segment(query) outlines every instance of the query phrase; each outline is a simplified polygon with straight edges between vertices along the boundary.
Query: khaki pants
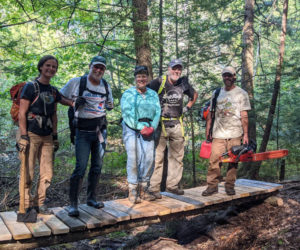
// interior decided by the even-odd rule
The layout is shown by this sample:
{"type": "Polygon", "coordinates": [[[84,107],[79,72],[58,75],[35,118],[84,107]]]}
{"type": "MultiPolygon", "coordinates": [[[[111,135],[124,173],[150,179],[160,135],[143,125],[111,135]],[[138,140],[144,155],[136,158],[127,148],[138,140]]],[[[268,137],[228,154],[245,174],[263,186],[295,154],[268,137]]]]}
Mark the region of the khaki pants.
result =
{"type": "MultiPolygon", "coordinates": [[[[224,153],[231,149],[232,145],[233,146],[241,145],[241,137],[237,137],[239,138],[225,139],[213,139],[212,143],[211,154],[209,161],[209,166],[207,176],[207,182],[208,186],[212,187],[216,187],[218,184],[221,178],[221,162],[219,161],[219,157],[224,153]]],[[[238,164],[236,163],[229,163],[226,176],[225,182],[225,186],[229,188],[234,188],[236,177],[238,164]]]]}
{"type": "Polygon", "coordinates": [[[26,152],[26,170],[25,193],[25,208],[28,208],[30,206],[39,206],[43,205],[46,197],[46,193],[47,189],[50,185],[53,174],[53,142],[52,135],[46,136],[40,136],[30,132],[27,133],[30,139],[29,149],[26,152]],[[37,193],[32,197],[31,192],[32,183],[34,178],[34,170],[37,159],[39,162],[39,177],[37,189],[37,193]]]}
{"type": "Polygon", "coordinates": [[[152,176],[150,180],[150,187],[151,191],[155,192],[160,191],[160,186],[162,179],[163,170],[164,154],[165,149],[168,141],[169,141],[168,156],[168,170],[166,184],[167,189],[173,189],[178,188],[178,185],[182,177],[183,169],[184,145],[184,138],[182,134],[181,126],[182,125],[178,124],[171,128],[165,128],[167,136],[165,136],[163,132],[160,133],[159,142],[156,149],[155,156],[155,165],[154,170],[152,176]]]}

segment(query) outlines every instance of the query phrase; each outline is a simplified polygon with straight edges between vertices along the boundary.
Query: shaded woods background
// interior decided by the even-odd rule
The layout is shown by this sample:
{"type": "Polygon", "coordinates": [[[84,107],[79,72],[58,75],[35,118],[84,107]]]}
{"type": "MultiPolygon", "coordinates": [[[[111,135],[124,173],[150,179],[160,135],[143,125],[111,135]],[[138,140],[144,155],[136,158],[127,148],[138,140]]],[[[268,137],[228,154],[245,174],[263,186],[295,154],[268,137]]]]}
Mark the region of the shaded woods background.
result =
{"type": "MultiPolygon", "coordinates": [[[[244,19],[247,14],[244,1],[206,1],[180,0],[148,1],[148,20],[141,20],[144,16],[132,15],[136,10],[130,1],[109,0],[103,1],[61,1],[51,0],[29,1],[14,1],[2,0],[1,4],[0,33],[0,173],[0,210],[5,210],[18,204],[18,185],[19,163],[15,147],[15,134],[17,127],[13,124],[9,113],[11,102],[9,96],[9,88],[18,82],[31,80],[37,76],[36,64],[42,55],[54,54],[60,62],[57,75],[53,80],[53,85],[60,89],[70,78],[82,75],[87,72],[90,58],[97,54],[103,55],[108,61],[105,79],[111,84],[115,100],[116,108],[108,114],[109,128],[108,151],[106,155],[102,172],[105,178],[101,180],[101,198],[123,196],[126,189],[126,157],[121,138],[121,128],[117,123],[121,115],[119,103],[123,91],[133,84],[133,71],[136,61],[143,62],[138,36],[142,35],[144,43],[150,45],[151,57],[148,52],[145,64],[152,67],[154,78],[166,71],[168,62],[175,57],[182,58],[185,64],[184,74],[188,74],[190,81],[200,94],[191,116],[185,117],[187,139],[185,151],[183,187],[187,187],[205,182],[206,169],[208,162],[198,158],[200,142],[204,139],[204,122],[200,122],[198,113],[201,107],[210,97],[213,90],[222,84],[220,74],[222,67],[230,64],[238,69],[238,86],[245,86],[245,70],[243,62],[248,58],[253,64],[253,94],[252,105],[255,105],[255,113],[251,118],[256,127],[256,141],[261,145],[272,95],[278,58],[283,8],[282,1],[256,1],[253,5],[253,23],[254,33],[252,41],[253,53],[249,56],[245,56],[244,19]],[[138,34],[140,25],[148,24],[148,29],[140,29],[144,33],[138,34]]],[[[300,59],[300,3],[295,0],[290,0],[285,43],[285,51],[281,74],[280,90],[267,149],[288,148],[290,153],[285,162],[285,179],[292,179],[300,176],[299,157],[300,90],[299,81],[300,69],[298,63],[300,59]]],[[[74,147],[70,144],[67,115],[67,108],[59,105],[59,139],[61,146],[56,154],[53,183],[49,191],[52,202],[67,194],[66,184],[74,165],[74,147]]],[[[281,160],[265,161],[258,171],[257,176],[262,179],[275,181],[279,180],[281,160]]],[[[250,177],[250,171],[240,166],[240,176],[250,177]]]]}

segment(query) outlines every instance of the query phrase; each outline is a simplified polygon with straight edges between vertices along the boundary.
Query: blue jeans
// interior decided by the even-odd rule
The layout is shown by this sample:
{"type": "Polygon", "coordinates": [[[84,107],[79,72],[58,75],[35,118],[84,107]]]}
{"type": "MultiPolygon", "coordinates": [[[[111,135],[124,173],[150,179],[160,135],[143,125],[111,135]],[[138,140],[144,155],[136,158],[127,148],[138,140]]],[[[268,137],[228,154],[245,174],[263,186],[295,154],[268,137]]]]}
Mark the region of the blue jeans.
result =
{"type": "Polygon", "coordinates": [[[102,135],[104,139],[104,143],[100,143],[96,131],[92,132],[88,131],[84,131],[76,129],[75,151],[76,159],[76,165],[75,169],[72,174],[71,178],[78,177],[83,178],[88,164],[89,156],[91,152],[91,166],[89,171],[89,175],[100,175],[102,166],[104,153],[105,151],[107,134],[106,130],[103,130],[102,135]]]}
{"type": "Polygon", "coordinates": [[[154,147],[154,140],[144,140],[140,133],[130,128],[123,123],[122,122],[123,132],[123,140],[127,154],[127,163],[126,167],[127,171],[127,177],[128,183],[136,185],[140,182],[149,182],[151,176],[153,171],[154,165],[154,156],[155,152],[154,147]]]}

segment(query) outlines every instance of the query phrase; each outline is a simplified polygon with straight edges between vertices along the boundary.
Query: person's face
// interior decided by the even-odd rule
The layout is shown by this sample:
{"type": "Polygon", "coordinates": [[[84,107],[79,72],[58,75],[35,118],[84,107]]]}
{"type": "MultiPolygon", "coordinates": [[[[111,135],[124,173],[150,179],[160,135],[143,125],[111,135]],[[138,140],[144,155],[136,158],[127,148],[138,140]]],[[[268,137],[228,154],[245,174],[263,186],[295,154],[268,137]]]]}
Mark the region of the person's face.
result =
{"type": "Polygon", "coordinates": [[[168,67],[168,73],[169,79],[171,82],[172,83],[176,83],[177,81],[180,77],[182,73],[182,66],[178,65],[177,65],[173,67],[168,67]]]}
{"type": "Polygon", "coordinates": [[[226,89],[229,90],[234,86],[234,83],[236,79],[235,76],[229,73],[226,73],[222,74],[223,81],[226,89]]]}
{"type": "Polygon", "coordinates": [[[56,61],[57,60],[51,59],[47,60],[40,68],[40,72],[41,76],[43,76],[47,78],[51,78],[55,75],[57,71],[58,65],[56,61]]]}
{"type": "Polygon", "coordinates": [[[136,85],[137,89],[141,92],[145,92],[147,83],[148,81],[148,75],[146,74],[137,74],[135,77],[136,85]]]}
{"type": "Polygon", "coordinates": [[[103,76],[106,69],[107,68],[103,65],[100,64],[90,65],[90,70],[89,75],[91,75],[95,80],[99,80],[100,82],[100,80],[103,76]]]}

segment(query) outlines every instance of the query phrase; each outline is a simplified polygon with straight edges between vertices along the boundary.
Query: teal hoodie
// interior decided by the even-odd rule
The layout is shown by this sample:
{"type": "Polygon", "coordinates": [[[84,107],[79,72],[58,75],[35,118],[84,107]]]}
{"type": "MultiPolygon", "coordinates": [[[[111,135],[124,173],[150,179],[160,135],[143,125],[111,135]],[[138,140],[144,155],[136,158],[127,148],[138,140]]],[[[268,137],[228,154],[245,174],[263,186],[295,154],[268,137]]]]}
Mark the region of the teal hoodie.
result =
{"type": "Polygon", "coordinates": [[[137,91],[136,87],[131,87],[124,92],[121,99],[121,105],[122,117],[124,121],[129,127],[133,129],[140,130],[145,126],[149,127],[149,124],[146,122],[139,122],[138,120],[142,118],[147,118],[151,120],[151,125],[155,130],[157,127],[160,119],[161,109],[159,99],[157,93],[151,89],[147,88],[146,92],[142,94],[137,91]]]}

